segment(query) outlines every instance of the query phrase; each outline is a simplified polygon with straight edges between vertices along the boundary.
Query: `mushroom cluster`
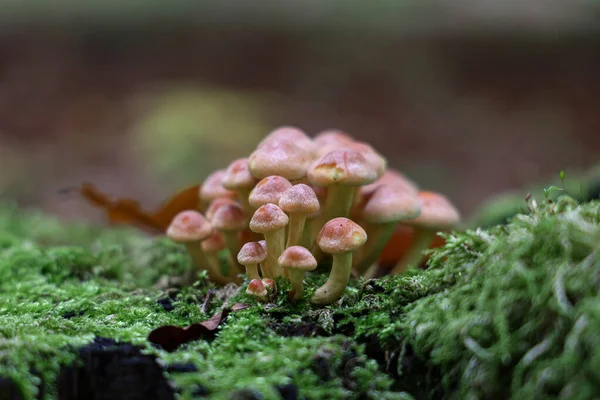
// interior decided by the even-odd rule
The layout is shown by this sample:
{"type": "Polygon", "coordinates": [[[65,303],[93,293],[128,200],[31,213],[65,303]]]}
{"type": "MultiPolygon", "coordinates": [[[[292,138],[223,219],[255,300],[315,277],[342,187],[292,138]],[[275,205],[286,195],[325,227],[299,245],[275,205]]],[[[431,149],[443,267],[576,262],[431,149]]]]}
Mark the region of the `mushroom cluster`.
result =
{"type": "Polygon", "coordinates": [[[174,218],[166,234],[173,240],[185,244],[194,262],[194,268],[186,276],[187,283],[193,283],[199,270],[204,270],[216,284],[241,283],[240,273],[245,272],[249,281],[246,292],[264,300],[274,287],[276,277],[288,277],[293,288],[289,298],[296,300],[304,296],[303,282],[305,274],[315,269],[325,257],[331,256],[333,261],[329,277],[325,284],[317,289],[310,301],[316,304],[330,304],[341,297],[352,274],[358,276],[370,273],[383,249],[399,224],[412,227],[414,234],[412,247],[391,273],[401,273],[408,267],[419,263],[437,231],[451,228],[460,221],[459,213],[447,198],[438,193],[421,191],[416,184],[397,171],[387,168],[387,160],[368,144],[356,140],[346,133],[335,130],[324,131],[311,138],[296,127],[282,127],[273,131],[262,140],[250,156],[233,161],[228,167],[211,173],[200,187],[198,210],[185,210],[174,218]],[[226,267],[220,264],[216,254],[226,250],[228,261],[226,267]]]}

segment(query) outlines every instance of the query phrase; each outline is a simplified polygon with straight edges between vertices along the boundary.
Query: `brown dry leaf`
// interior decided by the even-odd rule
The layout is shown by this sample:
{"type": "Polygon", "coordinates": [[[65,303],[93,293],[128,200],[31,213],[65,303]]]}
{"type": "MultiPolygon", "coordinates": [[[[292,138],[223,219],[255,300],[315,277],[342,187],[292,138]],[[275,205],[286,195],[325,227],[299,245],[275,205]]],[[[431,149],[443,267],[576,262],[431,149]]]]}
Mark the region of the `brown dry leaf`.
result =
{"type": "Polygon", "coordinates": [[[171,352],[178,348],[181,344],[200,339],[209,339],[213,337],[218,326],[226,320],[229,313],[238,311],[251,307],[243,303],[237,303],[230,307],[225,307],[222,311],[215,314],[208,320],[185,327],[184,328],[170,325],[160,327],[151,331],[147,339],[151,343],[161,346],[166,351],[171,352]]]}
{"type": "Polygon", "coordinates": [[[188,187],[182,190],[165,202],[155,212],[149,212],[142,209],[138,201],[131,199],[120,199],[106,194],[97,189],[93,184],[85,183],[78,188],[79,193],[92,205],[105,210],[109,224],[130,224],[146,230],[156,231],[164,233],[175,215],[182,211],[192,209],[197,209],[199,202],[199,184],[188,187]]]}

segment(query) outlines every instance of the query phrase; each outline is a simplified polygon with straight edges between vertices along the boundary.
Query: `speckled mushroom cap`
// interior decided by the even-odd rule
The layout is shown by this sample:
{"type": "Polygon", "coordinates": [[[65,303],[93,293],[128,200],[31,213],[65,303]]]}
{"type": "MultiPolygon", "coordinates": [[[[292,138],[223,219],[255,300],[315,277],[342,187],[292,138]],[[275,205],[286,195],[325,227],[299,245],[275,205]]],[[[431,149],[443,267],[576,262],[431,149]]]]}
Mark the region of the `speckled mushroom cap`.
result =
{"type": "Polygon", "coordinates": [[[404,220],[418,217],[421,211],[421,202],[417,194],[400,187],[391,185],[381,185],[375,190],[366,203],[362,212],[362,216],[365,221],[372,223],[385,223],[404,220]]]}
{"type": "Polygon", "coordinates": [[[177,214],[172,221],[165,234],[171,239],[177,242],[190,242],[203,240],[210,236],[213,231],[213,227],[209,221],[199,212],[192,210],[186,210],[177,214]]]}
{"type": "Polygon", "coordinates": [[[393,169],[386,169],[380,178],[379,178],[374,182],[370,184],[362,186],[359,190],[365,194],[372,193],[377,187],[384,184],[391,185],[403,188],[408,191],[412,191],[416,194],[419,190],[418,185],[406,177],[405,175],[398,171],[393,169]]]}
{"type": "Polygon", "coordinates": [[[292,184],[284,177],[273,175],[265,178],[258,182],[254,188],[250,193],[249,198],[249,204],[254,207],[259,207],[268,203],[278,204],[283,193],[292,187],[292,184]]]}
{"type": "Polygon", "coordinates": [[[203,251],[207,253],[216,253],[226,248],[226,244],[222,235],[219,231],[214,231],[208,238],[201,242],[201,246],[203,251]]]}
{"type": "Polygon", "coordinates": [[[377,169],[359,152],[348,149],[334,150],[313,163],[309,169],[307,176],[310,183],[319,186],[329,186],[335,184],[341,184],[351,186],[356,186],[365,185],[374,182],[380,175],[377,169]]]}
{"type": "Polygon", "coordinates": [[[251,265],[261,263],[265,261],[267,254],[265,249],[260,243],[256,242],[248,242],[242,247],[237,256],[238,262],[242,265],[251,265]]]}
{"type": "Polygon", "coordinates": [[[372,166],[376,169],[379,176],[383,175],[386,169],[387,165],[387,160],[378,152],[370,145],[364,142],[355,141],[355,142],[348,143],[345,147],[346,148],[356,151],[362,154],[372,166]]]}
{"type": "Polygon", "coordinates": [[[353,251],[362,246],[367,241],[367,235],[364,229],[353,221],[347,218],[339,217],[330,220],[322,228],[317,238],[317,243],[323,252],[330,254],[339,254],[353,251]]]}
{"type": "Polygon", "coordinates": [[[241,207],[236,202],[231,204],[225,204],[218,208],[213,217],[211,222],[212,222],[214,228],[220,231],[233,231],[245,229],[248,223],[248,218],[241,207]]]}
{"type": "Polygon", "coordinates": [[[279,265],[284,268],[297,269],[297,270],[310,271],[316,269],[317,265],[317,261],[309,250],[301,246],[291,246],[286,249],[282,253],[278,260],[279,265]]]}
{"type": "Polygon", "coordinates": [[[259,243],[265,250],[266,252],[266,240],[260,240],[256,243],[259,243]]]}
{"type": "Polygon", "coordinates": [[[251,175],[248,166],[248,158],[241,158],[232,162],[227,169],[222,178],[222,186],[227,189],[232,191],[240,189],[246,189],[251,188],[259,181],[251,175]]]}
{"type": "Polygon", "coordinates": [[[305,184],[296,184],[284,192],[279,199],[279,206],[284,212],[289,213],[304,214],[309,215],[318,212],[320,209],[319,201],[313,189],[309,186],[305,184]]]}
{"type": "Polygon", "coordinates": [[[339,147],[344,147],[348,144],[354,142],[354,138],[350,135],[343,131],[335,129],[330,129],[319,132],[313,139],[313,142],[319,147],[324,147],[332,145],[339,147]]]}
{"type": "Polygon", "coordinates": [[[250,230],[257,233],[267,233],[276,231],[282,229],[288,224],[289,220],[288,216],[276,204],[268,203],[258,208],[255,212],[249,224],[250,230]]]}
{"type": "Polygon", "coordinates": [[[202,201],[209,203],[216,198],[223,197],[234,198],[236,197],[236,193],[226,189],[222,185],[222,180],[227,170],[222,169],[213,172],[206,178],[200,187],[199,192],[199,196],[202,201]]]}
{"type": "Polygon", "coordinates": [[[262,146],[256,149],[249,157],[249,169],[251,174],[255,177],[259,179],[272,175],[278,175],[284,177],[289,180],[296,180],[305,177],[307,168],[313,160],[313,156],[310,150],[305,148],[291,140],[285,139],[278,139],[266,143],[262,146]]]}
{"type": "Polygon", "coordinates": [[[276,129],[271,132],[258,144],[257,148],[262,147],[270,143],[275,142],[279,140],[289,140],[294,142],[301,147],[311,151],[316,147],[312,139],[302,130],[296,127],[290,126],[283,126],[276,129]]]}
{"type": "Polygon", "coordinates": [[[417,194],[421,202],[421,212],[419,216],[413,219],[402,221],[402,224],[406,225],[431,229],[438,229],[442,230],[451,228],[460,222],[460,213],[450,201],[444,196],[438,193],[427,191],[422,191],[417,194]]]}
{"type": "Polygon", "coordinates": [[[254,279],[250,281],[246,290],[246,294],[253,295],[261,297],[265,297],[268,293],[266,288],[262,281],[259,279],[254,279]]]}
{"type": "Polygon", "coordinates": [[[207,208],[205,212],[205,216],[209,221],[213,219],[214,215],[219,208],[226,204],[236,204],[238,203],[234,200],[230,198],[226,197],[221,197],[219,198],[213,199],[207,208]]]}

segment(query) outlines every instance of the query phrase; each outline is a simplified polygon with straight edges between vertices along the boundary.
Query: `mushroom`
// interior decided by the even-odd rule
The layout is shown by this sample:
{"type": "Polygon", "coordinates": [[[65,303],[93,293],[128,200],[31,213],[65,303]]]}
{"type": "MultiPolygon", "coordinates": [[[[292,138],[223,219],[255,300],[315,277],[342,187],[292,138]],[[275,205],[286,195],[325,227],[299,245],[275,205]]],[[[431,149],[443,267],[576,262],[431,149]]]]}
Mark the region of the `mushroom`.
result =
{"type": "Polygon", "coordinates": [[[405,257],[398,262],[390,274],[398,274],[403,272],[410,266],[418,265],[424,256],[423,251],[428,249],[435,236],[438,231],[449,229],[456,225],[460,220],[460,213],[445,196],[438,193],[427,191],[422,191],[417,194],[421,202],[421,214],[416,218],[402,221],[402,225],[413,226],[413,241],[411,247],[405,257]]]}
{"type": "Polygon", "coordinates": [[[258,270],[258,264],[264,262],[266,258],[267,253],[261,244],[257,242],[247,242],[241,249],[237,256],[237,259],[240,264],[245,266],[247,275],[249,280],[260,279],[260,276],[258,270]]]}
{"type": "Polygon", "coordinates": [[[338,217],[329,221],[324,225],[317,238],[317,242],[322,251],[333,256],[333,262],[330,274],[328,279],[324,285],[318,288],[310,302],[321,305],[329,304],[340,298],[345,289],[350,277],[352,266],[352,252],[363,246],[367,239],[367,235],[363,228],[351,220],[343,217],[338,217]]]}
{"type": "Polygon", "coordinates": [[[259,279],[254,279],[249,282],[249,283],[246,290],[246,294],[252,295],[257,297],[260,301],[265,301],[267,298],[268,293],[266,288],[262,281],[259,279]]]}
{"type": "Polygon", "coordinates": [[[351,208],[354,201],[354,196],[357,186],[365,185],[374,182],[380,175],[379,170],[359,152],[347,149],[333,151],[313,163],[308,171],[308,180],[313,184],[319,186],[327,186],[328,190],[326,202],[323,216],[325,222],[336,217],[348,217],[351,208]]]}
{"type": "MultiPolygon", "coordinates": [[[[222,267],[221,263],[218,256],[218,253],[226,248],[226,244],[222,235],[219,231],[214,231],[211,235],[201,243],[202,249],[206,257],[208,264],[210,267],[209,271],[213,271],[218,271],[220,275],[227,279],[223,274],[222,267]]],[[[231,279],[237,283],[239,283],[239,279],[233,278],[231,279]]],[[[209,276],[211,273],[209,272],[209,276]]]]}
{"type": "Polygon", "coordinates": [[[316,147],[312,139],[303,131],[297,127],[289,126],[283,126],[274,130],[270,133],[258,144],[257,148],[264,147],[271,143],[281,140],[288,140],[293,141],[297,145],[311,152],[315,157],[317,154],[316,147]]]}
{"type": "Polygon", "coordinates": [[[285,228],[289,221],[288,216],[276,205],[271,203],[267,203],[256,210],[250,222],[249,227],[253,232],[262,233],[265,238],[267,250],[267,257],[261,267],[263,277],[268,278],[273,278],[281,275],[281,270],[278,264],[278,259],[284,250],[285,228]]]}
{"type": "Polygon", "coordinates": [[[226,189],[222,186],[222,179],[226,172],[223,168],[210,174],[204,181],[199,189],[199,194],[200,202],[199,206],[201,210],[205,210],[206,208],[215,198],[226,197],[233,199],[238,195],[234,192],[226,189]]]}
{"type": "Polygon", "coordinates": [[[287,242],[286,247],[289,247],[300,244],[307,216],[316,213],[320,210],[320,205],[316,195],[309,185],[302,184],[296,184],[284,192],[279,199],[279,207],[289,215],[289,222],[287,242]]]}
{"type": "Polygon", "coordinates": [[[311,152],[297,144],[292,140],[285,138],[271,141],[256,149],[249,157],[249,169],[251,174],[256,178],[261,179],[273,175],[278,175],[290,180],[296,180],[304,178],[308,167],[313,160],[313,156],[311,152]]]}
{"type": "Polygon", "coordinates": [[[235,258],[241,247],[238,236],[240,231],[246,228],[248,223],[248,219],[243,210],[237,203],[232,203],[230,204],[225,204],[218,208],[214,214],[212,221],[213,227],[222,233],[229,252],[230,275],[234,275],[241,272],[241,267],[235,258]]]}
{"type": "Polygon", "coordinates": [[[205,214],[206,218],[210,221],[212,220],[217,210],[222,206],[226,204],[237,204],[237,202],[231,198],[227,197],[220,197],[212,200],[206,209],[205,214]]]}
{"type": "Polygon", "coordinates": [[[176,215],[167,229],[166,234],[173,241],[184,244],[193,261],[193,266],[186,275],[185,282],[192,285],[196,280],[198,271],[205,268],[209,274],[209,278],[216,283],[223,285],[229,283],[229,280],[222,275],[219,269],[213,268],[202,249],[201,242],[209,237],[213,232],[213,226],[206,220],[202,214],[194,210],[185,210],[176,215]]]}
{"type": "Polygon", "coordinates": [[[321,156],[325,155],[331,151],[342,148],[347,147],[347,145],[353,143],[354,139],[348,134],[340,130],[334,129],[329,129],[319,133],[313,138],[313,142],[318,151],[321,156]]]}
{"type": "Polygon", "coordinates": [[[416,193],[406,190],[402,187],[390,185],[380,185],[374,192],[367,202],[362,212],[362,217],[363,225],[368,235],[368,239],[365,245],[360,251],[360,256],[354,258],[354,268],[360,276],[375,262],[392,235],[398,222],[407,219],[412,219],[419,216],[421,209],[421,203],[416,193]]]}
{"type": "Polygon", "coordinates": [[[292,300],[296,300],[302,298],[304,292],[303,281],[305,272],[314,270],[317,266],[317,262],[316,260],[309,250],[301,246],[291,246],[286,249],[278,259],[279,265],[283,268],[288,270],[288,275],[293,288],[293,290],[290,295],[292,300]]]}
{"type": "Polygon", "coordinates": [[[258,180],[251,175],[248,168],[248,158],[241,158],[234,161],[230,164],[222,178],[222,186],[226,189],[236,192],[243,209],[249,215],[254,212],[255,208],[250,205],[248,198],[251,191],[258,181],[258,180]]]}
{"type": "Polygon", "coordinates": [[[386,169],[387,164],[387,160],[370,145],[364,142],[353,141],[345,145],[344,147],[358,152],[362,154],[372,166],[376,169],[379,176],[383,175],[386,169]]]}
{"type": "Polygon", "coordinates": [[[287,190],[292,187],[292,184],[285,178],[281,176],[273,175],[264,178],[256,184],[254,188],[250,193],[249,198],[249,202],[252,207],[257,208],[268,203],[270,203],[278,205],[281,195],[287,190]]]}

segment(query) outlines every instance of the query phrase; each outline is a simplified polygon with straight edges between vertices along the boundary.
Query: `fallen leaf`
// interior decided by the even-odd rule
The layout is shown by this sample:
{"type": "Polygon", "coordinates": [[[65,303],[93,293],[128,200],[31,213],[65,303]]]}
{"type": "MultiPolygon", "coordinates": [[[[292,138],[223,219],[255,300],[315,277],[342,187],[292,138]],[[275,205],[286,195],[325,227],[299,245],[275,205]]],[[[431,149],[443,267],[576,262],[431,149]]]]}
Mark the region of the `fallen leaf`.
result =
{"type": "Polygon", "coordinates": [[[199,202],[199,185],[190,186],[182,190],[161,205],[156,211],[152,212],[146,211],[142,209],[138,201],[131,199],[120,199],[106,194],[97,189],[92,183],[84,183],[78,188],[78,192],[93,206],[103,209],[106,213],[108,222],[112,224],[128,224],[136,226],[141,229],[164,233],[175,215],[182,211],[192,209],[197,209],[199,202]]]}
{"type": "Polygon", "coordinates": [[[160,327],[151,331],[147,339],[149,342],[159,346],[169,352],[176,350],[179,346],[185,343],[201,339],[209,339],[213,337],[218,326],[226,320],[230,312],[236,312],[250,307],[250,305],[242,303],[237,303],[230,307],[225,307],[219,312],[215,314],[208,320],[185,327],[180,327],[169,325],[160,327]]]}

